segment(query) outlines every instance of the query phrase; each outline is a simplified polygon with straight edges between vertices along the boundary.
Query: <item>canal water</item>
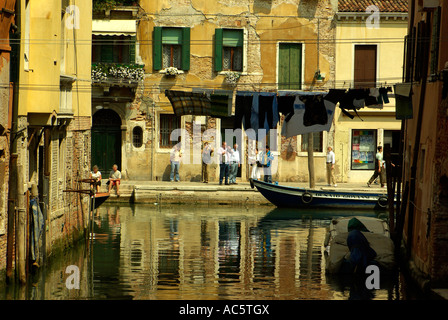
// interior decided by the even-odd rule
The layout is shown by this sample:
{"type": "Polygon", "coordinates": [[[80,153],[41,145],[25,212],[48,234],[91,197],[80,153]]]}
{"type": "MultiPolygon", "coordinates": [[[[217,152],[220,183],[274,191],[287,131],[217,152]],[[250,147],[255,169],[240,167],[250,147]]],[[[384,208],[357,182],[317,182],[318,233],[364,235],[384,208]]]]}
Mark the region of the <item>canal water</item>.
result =
{"type": "Polygon", "coordinates": [[[94,235],[90,243],[82,242],[51,261],[30,278],[30,282],[26,289],[15,286],[4,286],[0,291],[0,299],[139,299],[202,300],[215,299],[250,300],[293,299],[337,300],[360,299],[397,300],[418,298],[407,282],[403,275],[382,276],[379,290],[366,290],[365,282],[326,275],[325,270],[325,257],[323,245],[327,228],[333,217],[359,215],[387,218],[387,213],[363,212],[350,212],[300,211],[276,209],[270,206],[253,207],[205,206],[113,205],[104,204],[95,212],[94,235]]]}

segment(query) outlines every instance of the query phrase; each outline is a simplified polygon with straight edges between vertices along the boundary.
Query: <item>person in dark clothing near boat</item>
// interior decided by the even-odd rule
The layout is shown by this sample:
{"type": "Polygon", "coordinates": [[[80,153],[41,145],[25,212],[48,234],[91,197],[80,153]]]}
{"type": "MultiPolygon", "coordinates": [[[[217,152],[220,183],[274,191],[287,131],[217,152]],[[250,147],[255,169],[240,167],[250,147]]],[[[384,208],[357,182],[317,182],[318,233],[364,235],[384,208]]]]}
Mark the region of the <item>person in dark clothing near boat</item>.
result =
{"type": "Polygon", "coordinates": [[[342,273],[364,273],[368,265],[376,264],[374,260],[377,254],[371,247],[368,241],[362,232],[369,232],[362,222],[355,218],[352,218],[348,224],[348,228],[347,245],[350,251],[350,257],[348,260],[344,260],[341,270],[342,273]]]}
{"type": "Polygon", "coordinates": [[[376,155],[375,164],[375,169],[374,173],[368,182],[367,181],[367,186],[370,187],[370,186],[379,175],[380,178],[380,182],[382,189],[384,186],[385,181],[384,176],[384,167],[383,163],[382,146],[378,146],[376,155]]]}

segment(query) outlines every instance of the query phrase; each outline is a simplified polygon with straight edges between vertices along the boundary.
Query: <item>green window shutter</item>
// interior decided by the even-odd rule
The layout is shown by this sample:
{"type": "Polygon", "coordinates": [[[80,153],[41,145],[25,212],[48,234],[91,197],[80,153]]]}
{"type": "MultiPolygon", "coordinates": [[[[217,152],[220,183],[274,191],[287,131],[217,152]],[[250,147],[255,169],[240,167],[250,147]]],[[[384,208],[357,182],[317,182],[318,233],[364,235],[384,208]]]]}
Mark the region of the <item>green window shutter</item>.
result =
{"type": "Polygon", "coordinates": [[[235,30],[227,29],[223,31],[223,45],[227,47],[242,47],[243,45],[243,30],[235,30]]]}
{"type": "Polygon", "coordinates": [[[220,72],[218,71],[222,71],[222,66],[223,46],[223,29],[216,29],[215,32],[215,64],[214,62],[215,67],[215,71],[220,72]]]}
{"type": "Polygon", "coordinates": [[[190,29],[191,28],[187,27],[186,28],[182,28],[182,59],[181,63],[182,69],[186,71],[190,69],[190,29]]]}
{"type": "Polygon", "coordinates": [[[180,45],[182,44],[183,28],[170,28],[164,27],[166,28],[162,28],[162,44],[180,45]]]}
{"type": "Polygon", "coordinates": [[[136,41],[136,36],[132,36],[130,37],[129,46],[129,61],[132,65],[133,64],[135,63],[135,59],[136,41]]]}
{"type": "Polygon", "coordinates": [[[301,89],[302,59],[302,44],[282,44],[282,42],[279,46],[279,69],[278,78],[279,86],[278,86],[280,90],[297,90],[301,89]]]}
{"type": "Polygon", "coordinates": [[[162,27],[154,27],[153,38],[153,69],[156,70],[161,70],[162,68],[162,27]]]}

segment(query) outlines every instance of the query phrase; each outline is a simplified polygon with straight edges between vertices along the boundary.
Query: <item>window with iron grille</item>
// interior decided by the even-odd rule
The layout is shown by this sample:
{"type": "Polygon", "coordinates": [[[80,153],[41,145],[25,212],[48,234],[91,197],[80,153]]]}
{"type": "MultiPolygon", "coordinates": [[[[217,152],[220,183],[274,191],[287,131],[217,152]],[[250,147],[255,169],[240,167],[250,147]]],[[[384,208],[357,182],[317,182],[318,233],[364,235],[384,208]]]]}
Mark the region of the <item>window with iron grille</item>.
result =
{"type": "Polygon", "coordinates": [[[173,114],[160,114],[159,133],[160,140],[159,142],[159,146],[163,148],[170,148],[172,147],[180,141],[170,141],[170,136],[173,130],[177,129],[181,127],[180,122],[181,117],[178,117],[173,114]]]}
{"type": "MultiPolygon", "coordinates": [[[[314,132],[313,135],[313,151],[316,152],[323,152],[323,132],[314,132]]],[[[301,151],[303,152],[307,152],[308,150],[308,134],[303,134],[305,135],[302,135],[301,147],[301,151]]]]}
{"type": "Polygon", "coordinates": [[[133,128],[132,135],[133,139],[132,137],[133,146],[137,148],[140,148],[143,144],[143,131],[141,127],[139,126],[137,126],[133,128]]]}

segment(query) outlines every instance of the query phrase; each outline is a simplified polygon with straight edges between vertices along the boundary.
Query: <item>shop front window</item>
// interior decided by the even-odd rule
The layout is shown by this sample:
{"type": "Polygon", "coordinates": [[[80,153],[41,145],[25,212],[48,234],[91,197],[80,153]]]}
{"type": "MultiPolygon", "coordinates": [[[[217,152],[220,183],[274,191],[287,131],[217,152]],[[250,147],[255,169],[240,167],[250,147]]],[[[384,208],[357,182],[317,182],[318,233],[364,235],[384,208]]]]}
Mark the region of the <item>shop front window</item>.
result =
{"type": "Polygon", "coordinates": [[[374,170],[375,166],[375,156],[377,144],[376,137],[376,130],[352,130],[351,161],[351,170],[374,170]]]}

